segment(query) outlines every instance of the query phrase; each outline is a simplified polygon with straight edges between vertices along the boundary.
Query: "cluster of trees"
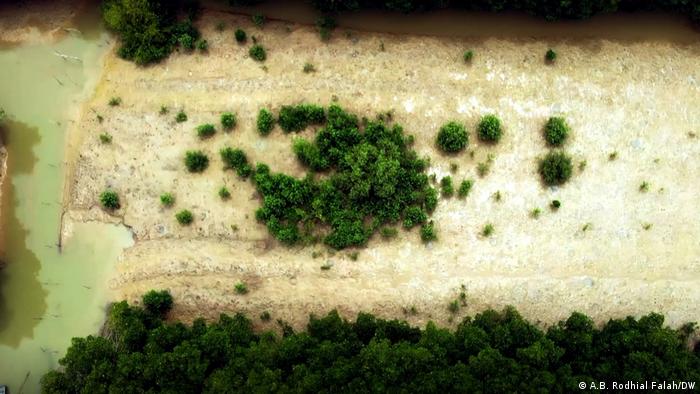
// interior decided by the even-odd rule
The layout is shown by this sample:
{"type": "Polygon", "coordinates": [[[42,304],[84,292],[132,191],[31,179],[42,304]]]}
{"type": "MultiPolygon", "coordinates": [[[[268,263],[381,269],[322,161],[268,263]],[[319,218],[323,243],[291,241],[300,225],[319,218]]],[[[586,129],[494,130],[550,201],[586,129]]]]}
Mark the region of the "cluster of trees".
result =
{"type": "MultiPolygon", "coordinates": [[[[565,152],[561,150],[554,150],[547,153],[539,162],[538,170],[544,184],[550,186],[561,185],[567,182],[573,174],[573,165],[571,157],[565,152]]],[[[544,127],[544,137],[549,147],[561,147],[568,139],[570,132],[570,127],[563,117],[550,117],[544,127]]]]}
{"type": "Polygon", "coordinates": [[[694,22],[700,22],[700,3],[696,0],[586,0],[572,1],[550,0],[476,0],[385,0],[381,1],[365,0],[311,0],[315,7],[323,13],[334,13],[364,9],[380,9],[407,13],[433,10],[443,8],[451,8],[475,11],[500,12],[507,11],[519,11],[542,17],[548,20],[569,19],[586,19],[601,13],[609,13],[621,11],[638,11],[657,10],[680,13],[689,16],[694,22]]]}
{"type": "MultiPolygon", "coordinates": [[[[257,164],[252,179],[262,198],[262,205],[256,212],[257,219],[265,223],[272,234],[281,241],[287,244],[320,240],[337,249],[363,245],[382,226],[396,224],[410,212],[412,217],[425,217],[434,210],[437,203],[437,191],[430,186],[425,170],[428,164],[427,159],[422,159],[411,149],[400,125],[388,125],[380,120],[363,122],[362,130],[356,116],[335,105],[329,107],[327,113],[320,107],[309,105],[282,108],[278,122],[284,130],[293,131],[303,128],[309,123],[326,122],[316,135],[315,140],[295,139],[292,149],[300,162],[312,170],[305,178],[299,179],[280,173],[271,173],[267,165],[257,164]],[[422,215],[414,215],[414,211],[420,211],[422,215]],[[314,175],[323,172],[324,176],[314,175]]],[[[425,221],[403,220],[406,227],[425,225],[425,221]]],[[[243,165],[238,160],[235,165],[243,165]]]]}
{"type": "Polygon", "coordinates": [[[194,49],[200,32],[191,24],[199,9],[199,1],[189,0],[178,1],[162,0],[104,0],[102,5],[103,15],[106,25],[120,36],[121,42],[118,54],[125,59],[131,60],[139,64],[146,64],[158,61],[168,56],[177,45],[189,50],[194,49]]]}
{"type": "MultiPolygon", "coordinates": [[[[311,317],[305,332],[294,332],[290,326],[279,321],[283,334],[279,336],[271,332],[255,333],[251,320],[240,314],[233,316],[221,315],[218,321],[209,324],[199,318],[190,326],[164,322],[163,317],[172,305],[172,298],[166,292],[151,292],[143,298],[143,308],[120,302],[110,308],[103,337],[74,338],[58,370],[51,371],[42,378],[42,392],[47,393],[83,393],[194,392],[217,393],[252,392],[416,392],[471,392],[494,393],[527,392],[577,392],[579,382],[620,381],[700,381],[700,346],[688,347],[694,326],[688,324],[677,331],[664,326],[664,317],[658,314],[610,321],[598,329],[586,315],[578,313],[545,330],[526,321],[511,307],[500,312],[489,310],[465,319],[452,331],[429,323],[423,330],[410,326],[404,321],[382,319],[361,312],[353,322],[345,321],[335,311],[322,318],[311,317]]],[[[270,314],[262,314],[261,319],[269,320],[270,314]]]]}

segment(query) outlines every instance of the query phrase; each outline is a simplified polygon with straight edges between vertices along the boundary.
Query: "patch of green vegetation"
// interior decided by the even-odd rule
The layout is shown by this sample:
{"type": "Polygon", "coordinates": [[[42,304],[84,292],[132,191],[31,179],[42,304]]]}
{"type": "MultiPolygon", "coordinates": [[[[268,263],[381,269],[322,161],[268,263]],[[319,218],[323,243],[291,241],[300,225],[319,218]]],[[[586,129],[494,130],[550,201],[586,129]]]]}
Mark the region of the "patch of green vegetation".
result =
{"type": "Polygon", "coordinates": [[[202,52],[207,52],[209,48],[209,46],[208,41],[204,39],[199,39],[201,40],[196,41],[195,46],[196,44],[197,49],[201,51],[202,52]]]}
{"type": "Polygon", "coordinates": [[[381,236],[386,239],[388,239],[395,238],[398,234],[398,230],[394,227],[382,227],[380,231],[381,236]]]}
{"type": "Polygon", "coordinates": [[[427,221],[427,215],[424,210],[420,207],[416,206],[411,207],[407,208],[404,214],[404,219],[403,224],[404,228],[409,229],[417,225],[421,225],[427,221]]]}
{"type": "Polygon", "coordinates": [[[571,158],[566,153],[559,151],[554,151],[548,153],[544,158],[540,160],[539,167],[539,172],[543,182],[548,186],[557,185],[561,185],[567,182],[571,177],[573,170],[573,166],[571,158]]]}
{"type": "Polygon", "coordinates": [[[492,198],[493,196],[494,201],[499,202],[501,202],[503,197],[502,198],[502,193],[498,190],[493,194],[492,198]]]}
{"type": "Polygon", "coordinates": [[[421,240],[426,243],[437,240],[437,235],[434,223],[432,220],[427,223],[422,225],[420,230],[421,236],[421,240]]]}
{"type": "Polygon", "coordinates": [[[498,143],[502,137],[503,131],[500,119],[494,114],[490,114],[483,117],[478,125],[477,129],[479,138],[481,141],[491,143],[498,143]]]}
{"type": "Polygon", "coordinates": [[[99,136],[101,143],[106,144],[111,144],[113,139],[112,135],[108,133],[104,132],[106,133],[101,133],[99,136]]]}
{"type": "Polygon", "coordinates": [[[118,106],[121,104],[122,100],[120,97],[112,97],[111,99],[110,97],[109,103],[108,101],[109,106],[118,106]]]}
{"type": "Polygon", "coordinates": [[[248,293],[249,291],[247,285],[243,282],[239,282],[235,284],[234,288],[236,293],[240,295],[243,295],[248,293]]]}
{"type": "Polygon", "coordinates": [[[482,162],[478,163],[477,168],[477,172],[480,177],[483,177],[489,173],[491,169],[493,163],[495,159],[495,155],[491,153],[489,153],[485,162],[482,162]]]}
{"type": "Polygon", "coordinates": [[[180,110],[176,115],[175,119],[177,123],[181,123],[187,121],[188,118],[186,114],[183,110],[180,110]]]}
{"type": "Polygon", "coordinates": [[[466,198],[470,192],[472,188],[474,182],[470,179],[468,179],[462,181],[458,190],[458,197],[461,198],[466,198]]]}
{"type": "Polygon", "coordinates": [[[120,201],[119,196],[116,191],[110,190],[109,189],[102,192],[99,197],[100,203],[104,209],[109,210],[116,210],[120,208],[120,201]]]}
{"type": "Polygon", "coordinates": [[[550,204],[550,208],[553,210],[558,210],[561,206],[561,202],[558,200],[552,200],[550,204]]]}
{"type": "Polygon", "coordinates": [[[644,193],[649,191],[649,190],[651,186],[650,182],[644,181],[640,184],[639,189],[639,191],[644,193]]]}
{"type": "Polygon", "coordinates": [[[161,194],[160,199],[161,204],[165,207],[171,207],[173,206],[175,202],[175,198],[173,194],[168,192],[161,194]]]}
{"type": "Polygon", "coordinates": [[[316,69],[314,65],[308,62],[306,62],[303,67],[303,72],[306,73],[312,73],[316,71],[316,69]]]}
{"type": "Polygon", "coordinates": [[[550,47],[545,54],[545,59],[548,63],[552,64],[556,61],[557,57],[557,53],[552,49],[550,47]]]}
{"type": "Polygon", "coordinates": [[[532,218],[537,219],[540,217],[541,213],[541,209],[537,207],[531,210],[530,215],[532,218]]]}
{"type": "Polygon", "coordinates": [[[495,229],[495,228],[492,223],[488,223],[482,228],[481,235],[485,237],[489,237],[494,233],[495,229]]]}
{"type": "Polygon", "coordinates": [[[463,53],[463,59],[465,63],[472,63],[474,57],[474,53],[473,50],[468,50],[463,53]]]}
{"type": "Polygon", "coordinates": [[[651,223],[644,223],[642,226],[643,229],[646,230],[650,230],[652,228],[653,224],[651,223]]]}
{"type": "Polygon", "coordinates": [[[570,128],[567,123],[563,117],[550,117],[545,125],[544,130],[544,135],[547,142],[549,146],[556,147],[561,146],[565,142],[568,137],[570,130],[570,128]]]}
{"type": "Polygon", "coordinates": [[[609,161],[613,161],[617,159],[618,155],[618,152],[616,151],[612,152],[608,155],[608,157],[609,161]]]}
{"type": "Polygon", "coordinates": [[[240,177],[247,178],[252,172],[252,168],[248,161],[247,157],[243,151],[239,149],[234,149],[230,147],[226,147],[221,149],[220,153],[222,160],[224,163],[224,169],[234,169],[240,177]]]}
{"type": "Polygon", "coordinates": [[[235,114],[230,112],[226,112],[221,115],[220,120],[222,126],[224,130],[231,130],[236,127],[237,123],[237,118],[235,114]]]}
{"type": "Polygon", "coordinates": [[[298,132],[313,124],[322,124],[326,119],[326,115],[323,107],[311,104],[300,104],[293,106],[283,106],[281,107],[278,119],[278,123],[284,132],[298,132]]]}
{"type": "Polygon", "coordinates": [[[259,134],[264,135],[268,135],[274,127],[275,121],[273,114],[268,110],[263,108],[259,111],[256,123],[259,134]]]}
{"type": "Polygon", "coordinates": [[[266,322],[271,320],[271,316],[269,312],[267,311],[263,311],[260,316],[260,320],[266,322]]]}
{"type": "Polygon", "coordinates": [[[197,150],[198,151],[187,151],[185,157],[185,165],[189,172],[203,172],[207,168],[209,164],[209,160],[208,156],[201,151],[197,150]]]}
{"type": "Polygon", "coordinates": [[[443,197],[452,197],[454,193],[454,189],[452,180],[451,176],[446,176],[441,179],[440,185],[441,183],[441,192],[443,197]]]}
{"type": "Polygon", "coordinates": [[[253,22],[256,27],[261,28],[263,27],[267,20],[266,16],[262,14],[258,13],[251,15],[251,18],[253,22]]]}
{"type": "Polygon", "coordinates": [[[204,139],[212,137],[215,133],[216,131],[215,126],[211,124],[203,124],[198,126],[197,125],[196,130],[197,134],[200,139],[204,139]]]}
{"type": "Polygon", "coordinates": [[[231,194],[229,190],[224,186],[223,186],[218,190],[218,194],[219,196],[222,200],[226,200],[230,198],[231,196],[231,194]]]}
{"type": "Polygon", "coordinates": [[[460,307],[459,301],[457,300],[452,300],[448,305],[448,311],[453,314],[457,313],[460,307]]]}
{"type": "Polygon", "coordinates": [[[192,223],[194,218],[192,212],[186,209],[177,212],[175,216],[175,217],[177,221],[180,225],[188,225],[192,223]]]}
{"type": "Polygon", "coordinates": [[[267,57],[265,48],[262,45],[258,44],[254,44],[249,50],[249,54],[251,58],[259,62],[261,62],[265,61],[267,57]]]}
{"type": "Polygon", "coordinates": [[[337,23],[336,23],[335,19],[327,15],[324,15],[316,19],[316,26],[320,36],[321,40],[326,41],[330,39],[332,31],[337,27],[337,23]]]}
{"type": "Polygon", "coordinates": [[[464,125],[454,121],[451,121],[442,126],[439,131],[436,140],[436,144],[443,152],[450,153],[456,153],[461,151],[467,147],[468,143],[468,134],[464,125]]]}
{"type": "Polygon", "coordinates": [[[245,31],[239,28],[235,30],[234,36],[236,41],[240,44],[242,44],[246,42],[247,40],[247,35],[245,31]]]}
{"type": "MultiPolygon", "coordinates": [[[[256,218],[266,224],[271,234],[284,243],[291,244],[319,239],[336,249],[363,245],[380,227],[399,222],[413,206],[431,213],[437,203],[437,191],[430,187],[426,173],[427,160],[419,159],[416,153],[407,146],[402,127],[398,125],[389,126],[381,121],[367,121],[361,130],[357,117],[332,104],[328,109],[326,125],[317,132],[314,142],[301,143],[295,142],[296,152],[302,163],[308,166],[316,155],[323,158],[322,173],[315,176],[311,173],[301,180],[282,173],[272,174],[266,165],[257,165],[252,179],[262,198],[262,206],[256,211],[256,218]]],[[[308,119],[307,110],[303,110],[301,115],[288,114],[289,120],[280,115],[280,124],[284,123],[287,130],[299,130],[308,119]]],[[[323,107],[313,111],[323,115],[323,107]]]]}
{"type": "Polygon", "coordinates": [[[159,108],[159,113],[160,115],[164,115],[169,113],[169,108],[165,105],[161,105],[160,110],[159,108]]]}

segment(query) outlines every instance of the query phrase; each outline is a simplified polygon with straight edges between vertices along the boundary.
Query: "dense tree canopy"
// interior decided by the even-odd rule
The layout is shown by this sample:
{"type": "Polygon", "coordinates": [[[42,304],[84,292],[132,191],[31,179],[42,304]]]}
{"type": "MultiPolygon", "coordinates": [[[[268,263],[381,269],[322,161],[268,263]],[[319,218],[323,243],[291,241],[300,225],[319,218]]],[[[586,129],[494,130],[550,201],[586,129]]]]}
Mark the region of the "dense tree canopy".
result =
{"type": "Polygon", "coordinates": [[[265,223],[272,234],[281,241],[288,244],[322,239],[327,244],[337,249],[362,245],[384,224],[395,224],[410,212],[411,218],[425,216],[414,211],[432,212],[437,202],[436,193],[429,185],[425,172],[428,162],[410,149],[400,125],[388,125],[380,120],[367,122],[361,126],[355,116],[334,105],[329,107],[326,115],[323,108],[309,105],[283,108],[278,121],[283,128],[292,131],[301,129],[310,122],[327,122],[318,132],[313,142],[303,139],[294,139],[293,150],[300,162],[312,170],[305,178],[299,179],[280,173],[271,173],[269,167],[258,163],[252,178],[262,198],[262,206],[256,212],[257,219],[265,223]]]}
{"type": "Polygon", "coordinates": [[[240,314],[233,316],[221,315],[218,321],[208,324],[200,319],[189,326],[161,321],[161,310],[152,311],[120,302],[112,306],[107,320],[105,337],[74,338],[58,369],[47,373],[42,380],[42,392],[47,393],[134,393],[143,392],[222,393],[289,392],[322,393],[406,392],[411,393],[458,392],[509,393],[516,392],[561,393],[578,391],[578,381],[700,381],[700,354],[687,348],[690,329],[673,330],[663,326],[664,317],[653,313],[638,319],[611,320],[598,329],[587,316],[577,313],[544,331],[525,320],[511,307],[499,312],[491,310],[466,318],[453,330],[443,329],[430,322],[422,331],[398,320],[384,320],[361,312],[353,322],[344,321],[335,311],[322,318],[311,317],[305,332],[296,332],[282,323],[284,335],[280,337],[271,332],[255,333],[252,328],[252,321],[240,314]]]}

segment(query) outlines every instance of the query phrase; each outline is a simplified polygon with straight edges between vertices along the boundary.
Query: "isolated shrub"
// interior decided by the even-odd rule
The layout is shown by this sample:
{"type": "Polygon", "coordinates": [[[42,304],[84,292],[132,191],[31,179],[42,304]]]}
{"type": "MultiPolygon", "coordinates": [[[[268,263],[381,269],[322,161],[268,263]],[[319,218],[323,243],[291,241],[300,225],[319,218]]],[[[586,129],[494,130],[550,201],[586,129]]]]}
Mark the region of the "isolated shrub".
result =
{"type": "Polygon", "coordinates": [[[283,106],[280,110],[278,119],[278,123],[285,132],[295,132],[300,131],[312,124],[320,124],[324,122],[326,118],[324,108],[319,106],[310,104],[301,104],[294,106],[283,106]]]}
{"type": "Polygon", "coordinates": [[[468,135],[464,126],[457,122],[451,121],[442,126],[439,131],[437,137],[436,142],[438,146],[443,152],[454,153],[461,151],[468,145],[468,135]]]}
{"type": "Polygon", "coordinates": [[[312,64],[308,62],[306,62],[303,67],[303,72],[306,73],[311,73],[316,71],[315,66],[312,64]]]}
{"type": "Polygon", "coordinates": [[[495,229],[493,225],[494,224],[489,223],[485,225],[482,230],[481,235],[485,237],[489,237],[494,233],[495,229]]]}
{"type": "Polygon", "coordinates": [[[248,293],[248,289],[247,285],[243,282],[239,282],[235,284],[234,288],[236,293],[241,295],[246,294],[248,293]]]}
{"type": "Polygon", "coordinates": [[[159,108],[159,113],[160,115],[164,115],[168,113],[169,113],[169,108],[165,105],[161,105],[160,110],[159,108]]]}
{"type": "Polygon", "coordinates": [[[429,242],[437,240],[437,235],[433,221],[430,221],[430,222],[421,226],[421,238],[423,242],[429,242]]]}
{"type": "Polygon", "coordinates": [[[230,147],[226,147],[221,149],[220,153],[222,160],[224,163],[224,169],[235,169],[238,175],[244,178],[248,177],[251,173],[252,169],[248,162],[247,157],[244,152],[240,149],[234,149],[230,147]]]}
{"type": "Polygon", "coordinates": [[[239,43],[245,43],[247,40],[247,35],[245,31],[239,28],[236,30],[234,34],[235,40],[239,43]]]}
{"type": "Polygon", "coordinates": [[[474,55],[474,54],[472,50],[466,50],[463,55],[463,59],[465,63],[471,63],[473,59],[474,55]]]}
{"type": "Polygon", "coordinates": [[[249,49],[249,53],[250,57],[257,61],[262,62],[266,60],[266,50],[261,45],[257,44],[255,44],[249,49]]]}
{"type": "Polygon", "coordinates": [[[163,317],[172,309],[173,303],[173,298],[168,290],[159,291],[151,290],[142,296],[142,302],[145,310],[151,314],[159,317],[163,317]]]}
{"type": "Polygon", "coordinates": [[[215,126],[211,124],[204,124],[197,126],[196,131],[199,138],[203,139],[208,138],[214,135],[216,131],[215,126]]]}
{"type": "Polygon", "coordinates": [[[416,206],[412,206],[407,208],[404,214],[404,219],[403,226],[408,229],[421,224],[425,223],[427,220],[427,215],[421,207],[416,206]]]}
{"type": "Polygon", "coordinates": [[[560,185],[568,181],[572,174],[573,169],[572,160],[566,153],[559,151],[554,151],[548,153],[544,158],[540,160],[539,167],[539,172],[543,182],[547,185],[560,185]]]}
{"type": "Polygon", "coordinates": [[[110,97],[109,103],[108,101],[109,106],[118,106],[120,105],[122,101],[120,97],[112,97],[111,99],[110,97]]]}
{"type": "Polygon", "coordinates": [[[165,194],[161,194],[160,199],[161,204],[166,207],[171,207],[173,204],[174,206],[175,198],[172,193],[163,193],[165,194]]]}
{"type": "Polygon", "coordinates": [[[558,200],[552,200],[550,204],[550,208],[553,210],[559,209],[561,206],[561,202],[558,200]]]}
{"type": "Polygon", "coordinates": [[[115,210],[120,208],[120,200],[118,195],[115,191],[111,190],[104,190],[100,195],[100,202],[103,208],[110,210],[115,210]]]}
{"type": "Polygon", "coordinates": [[[483,117],[480,122],[478,126],[478,133],[480,140],[485,142],[496,143],[500,141],[503,132],[500,119],[496,115],[490,114],[483,117]]]}
{"type": "Polygon", "coordinates": [[[559,146],[563,144],[566,140],[568,136],[570,129],[564,118],[560,117],[550,117],[545,125],[544,131],[545,139],[550,146],[559,146]]]}
{"type": "Polygon", "coordinates": [[[262,28],[266,22],[266,16],[258,13],[252,15],[251,18],[253,22],[258,28],[262,28]]]}
{"type": "Polygon", "coordinates": [[[190,210],[185,209],[176,213],[175,217],[178,223],[182,225],[188,225],[192,223],[194,217],[190,210]]]}
{"type": "Polygon", "coordinates": [[[207,168],[209,164],[209,160],[208,156],[201,151],[197,150],[198,151],[187,151],[185,157],[185,164],[189,172],[203,172],[207,168]]]}
{"type": "Polygon", "coordinates": [[[208,47],[209,48],[207,40],[203,39],[201,39],[196,42],[196,46],[201,52],[205,52],[208,51],[208,47]]]}
{"type": "Polygon", "coordinates": [[[177,123],[181,123],[187,121],[188,118],[185,112],[181,110],[176,115],[175,119],[177,123]]]}
{"type": "Polygon", "coordinates": [[[226,112],[221,115],[220,121],[222,126],[225,130],[230,130],[236,127],[237,121],[236,115],[230,112],[226,112]]]}
{"type": "Polygon", "coordinates": [[[231,195],[230,191],[224,186],[223,186],[219,189],[218,193],[219,197],[223,200],[229,199],[231,195]]]}
{"type": "Polygon", "coordinates": [[[446,176],[441,179],[441,191],[443,196],[446,197],[451,197],[454,193],[454,189],[452,180],[451,176],[446,176]]]}
{"type": "Polygon", "coordinates": [[[473,185],[473,181],[470,179],[462,181],[458,190],[458,197],[463,198],[467,197],[473,185]]]}
{"type": "Polygon", "coordinates": [[[100,141],[104,144],[109,144],[112,142],[113,138],[111,134],[107,133],[101,133],[99,136],[100,141]]]}
{"type": "Polygon", "coordinates": [[[553,63],[555,62],[557,57],[557,54],[552,48],[548,49],[545,55],[545,60],[549,63],[553,63]]]}
{"type": "Polygon", "coordinates": [[[257,121],[256,123],[258,132],[262,135],[268,135],[274,126],[275,120],[273,114],[269,110],[265,109],[261,109],[258,114],[257,121]]]}

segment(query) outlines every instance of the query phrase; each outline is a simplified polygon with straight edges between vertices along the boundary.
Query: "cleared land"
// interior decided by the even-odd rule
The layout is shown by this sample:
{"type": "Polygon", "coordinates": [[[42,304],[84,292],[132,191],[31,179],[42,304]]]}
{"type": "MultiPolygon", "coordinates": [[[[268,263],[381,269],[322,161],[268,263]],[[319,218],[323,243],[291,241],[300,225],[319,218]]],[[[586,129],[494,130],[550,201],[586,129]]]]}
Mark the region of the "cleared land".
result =
{"type": "Polygon", "coordinates": [[[64,233],[77,221],[122,221],[133,229],[137,244],[124,252],[112,283],[114,298],[135,301],[148,289],[169,288],[177,301],[174,316],[187,320],[202,315],[213,318],[221,312],[245,311],[256,317],[263,310],[300,327],[310,314],[337,308],[348,317],[361,309],[392,318],[415,305],[417,313],[404,316],[417,325],[432,319],[443,323],[491,307],[514,305],[528,318],[550,324],[577,310],[601,319],[661,310],[672,325],[699,319],[700,283],[700,105],[700,45],[665,42],[618,42],[602,40],[458,39],[337,31],[329,43],[321,43],[313,27],[272,21],[260,31],[246,17],[208,11],[198,23],[210,45],[208,54],[175,54],[161,64],[141,69],[112,55],[106,59],[103,78],[74,131],[73,169],[65,204],[64,233]],[[376,238],[352,260],[349,251],[330,253],[323,246],[286,248],[273,240],[253,216],[259,202],[252,184],[222,170],[218,150],[226,144],[244,149],[252,162],[267,162],[274,171],[305,173],[291,153],[291,138],[277,127],[269,137],[260,137],[254,129],[257,110],[302,102],[329,104],[335,95],[341,106],[362,116],[393,109],[395,121],[416,137],[416,150],[433,158],[430,170],[439,180],[456,162],[455,183],[470,177],[476,181],[468,199],[442,199],[434,215],[440,241],[424,246],[416,229],[389,243],[376,238]],[[561,188],[543,188],[537,174],[537,158],[548,152],[541,130],[548,116],[565,115],[574,132],[566,148],[577,161],[574,179],[561,188]],[[474,157],[466,153],[454,157],[438,154],[433,142],[439,126],[452,119],[467,123],[474,157]],[[479,144],[473,131],[481,114],[496,112],[505,124],[505,138],[495,147],[479,144]],[[193,128],[202,123],[216,123],[225,110],[238,113],[238,127],[230,133],[219,132],[211,139],[199,140],[193,128]],[[231,26],[241,26],[269,50],[265,65],[248,58],[248,45],[236,45],[231,26]],[[209,152],[212,163],[204,174],[188,174],[181,160],[189,148],[209,152]],[[112,218],[97,206],[97,195],[110,186],[122,196],[123,208],[112,218]],[[173,214],[184,207],[193,211],[196,220],[190,228],[177,225],[173,214]],[[490,152],[496,156],[490,173],[481,179],[475,168],[490,152]],[[454,315],[446,308],[465,286],[466,304],[454,315]],[[170,191],[177,197],[174,208],[161,208],[159,194],[170,191]],[[542,56],[550,46],[560,54],[555,66],[545,66],[542,56]],[[467,48],[475,51],[474,63],[466,66],[460,56],[467,48]],[[495,234],[487,239],[479,234],[486,222],[494,224],[495,234]],[[233,198],[222,202],[216,191],[227,184],[233,198]],[[237,296],[233,284],[246,281],[249,294],[237,296]],[[114,136],[111,144],[101,144],[97,136],[106,131],[114,136]],[[175,113],[182,108],[190,119],[176,124],[175,113]],[[547,207],[553,198],[563,202],[557,213],[547,207]],[[122,97],[121,106],[108,107],[109,98],[122,97]],[[225,32],[213,28],[220,19],[228,23],[225,32]],[[304,63],[313,63],[317,72],[303,73],[304,63]],[[543,212],[536,220],[529,213],[538,206],[543,212]],[[171,113],[159,116],[160,105],[168,105],[171,113]],[[648,192],[640,192],[641,182],[650,183],[648,192]],[[501,202],[491,197],[500,190],[501,202]]]}

